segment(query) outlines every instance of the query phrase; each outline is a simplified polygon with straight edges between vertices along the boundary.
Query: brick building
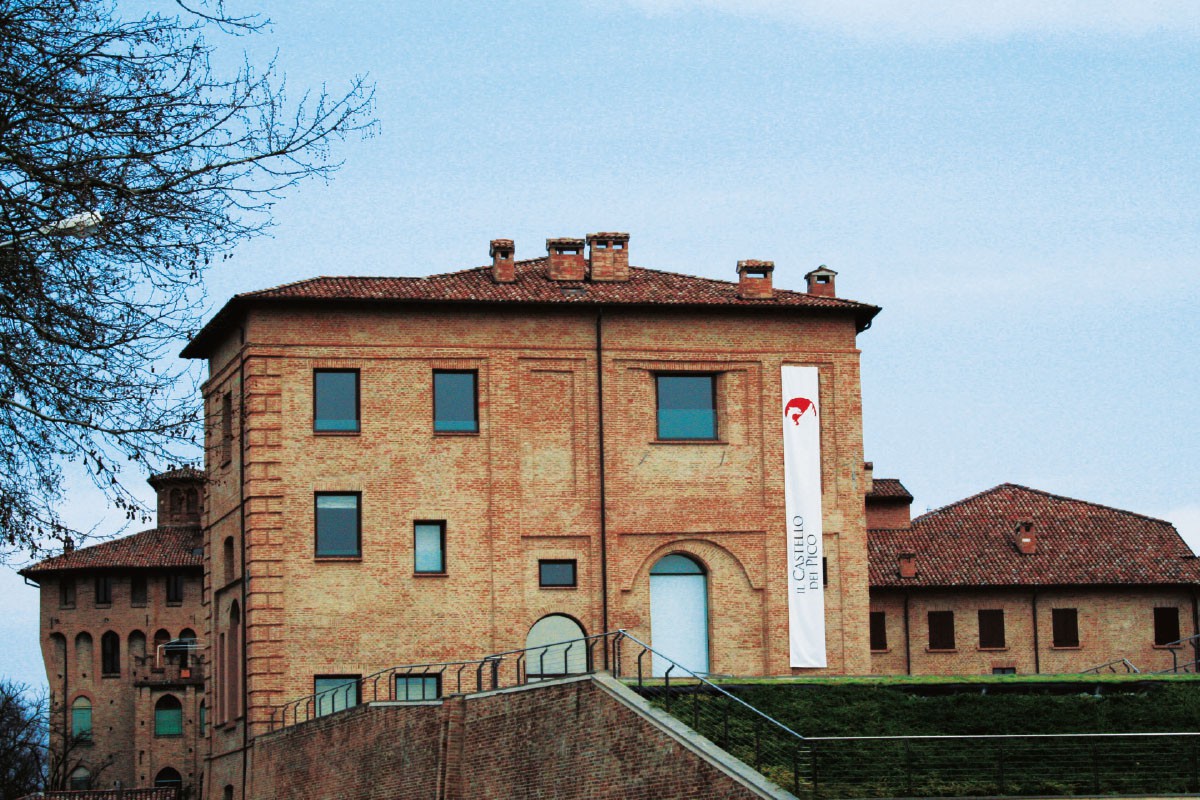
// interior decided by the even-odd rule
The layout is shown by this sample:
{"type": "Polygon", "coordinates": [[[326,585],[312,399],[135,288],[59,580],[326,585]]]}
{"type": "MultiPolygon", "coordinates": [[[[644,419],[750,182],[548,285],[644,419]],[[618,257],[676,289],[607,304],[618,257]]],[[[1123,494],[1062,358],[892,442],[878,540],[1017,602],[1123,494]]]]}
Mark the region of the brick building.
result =
{"type": "Polygon", "coordinates": [[[881,674],[1073,673],[1124,658],[1142,671],[1160,671],[1195,662],[1194,648],[1175,643],[1197,633],[1197,588],[1200,565],[1169,522],[1007,483],[908,521],[909,494],[898,481],[880,479],[867,499],[870,559],[871,672],[881,674]]]}
{"type": "Polygon", "coordinates": [[[132,535],[63,553],[22,570],[21,574],[40,585],[41,643],[51,694],[52,719],[51,732],[52,763],[64,763],[65,789],[160,786],[197,789],[201,780],[204,752],[204,673],[198,647],[204,622],[202,614],[202,514],[204,474],[185,467],[149,478],[157,493],[158,527],[132,535]]]}
{"type": "Polygon", "coordinates": [[[659,643],[684,630],[688,664],[698,671],[750,675],[789,674],[780,374],[784,364],[810,365],[819,370],[828,673],[864,673],[870,670],[858,335],[879,309],[836,297],[832,270],[813,270],[805,293],[775,289],[772,262],[739,261],[736,282],[710,280],[630,266],[627,234],[593,234],[586,239],[549,239],[545,257],[517,262],[511,240],[492,241],[490,266],[423,278],[317,278],[232,298],[187,347],[183,355],[209,360],[205,394],[209,491],[206,518],[207,629],[214,645],[211,792],[239,786],[247,742],[266,730],[272,707],[395,664],[447,661],[620,628],[659,643]],[[700,602],[662,599],[667,586],[700,602]]]}

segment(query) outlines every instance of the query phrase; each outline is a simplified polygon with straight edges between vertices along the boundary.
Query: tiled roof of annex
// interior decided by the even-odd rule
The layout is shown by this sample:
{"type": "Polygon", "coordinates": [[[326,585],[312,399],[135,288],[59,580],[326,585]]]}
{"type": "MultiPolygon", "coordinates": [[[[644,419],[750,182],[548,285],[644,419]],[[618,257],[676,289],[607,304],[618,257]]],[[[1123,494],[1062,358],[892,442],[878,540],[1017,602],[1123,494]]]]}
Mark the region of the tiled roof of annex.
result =
{"type": "Polygon", "coordinates": [[[494,304],[658,306],[811,310],[849,314],[855,318],[858,330],[864,330],[881,308],[852,300],[778,289],[767,299],[741,299],[738,283],[630,266],[628,281],[564,281],[549,278],[547,257],[515,262],[515,280],[509,284],[494,281],[490,265],[424,277],[318,277],[234,296],[204,327],[181,353],[185,357],[205,357],[209,340],[249,304],[279,302],[434,303],[494,304]]]}
{"type": "Polygon", "coordinates": [[[891,478],[874,478],[872,482],[872,491],[866,496],[870,499],[892,499],[912,501],[914,496],[905,488],[899,479],[891,478]]]}
{"type": "Polygon", "coordinates": [[[49,558],[20,570],[20,574],[36,579],[38,576],[55,572],[106,569],[163,569],[202,568],[200,529],[194,526],[162,526],[78,549],[49,558]]]}
{"type": "Polygon", "coordinates": [[[870,587],[875,588],[1036,586],[1140,584],[1194,584],[1200,582],[1200,562],[1169,522],[1088,502],[1068,498],[1014,484],[1006,483],[913,519],[912,529],[868,531],[870,587]],[[1016,524],[1021,521],[1031,522],[1037,552],[1024,554],[1017,549],[1016,524]],[[915,556],[916,577],[899,578],[898,558],[910,554],[915,556]]]}

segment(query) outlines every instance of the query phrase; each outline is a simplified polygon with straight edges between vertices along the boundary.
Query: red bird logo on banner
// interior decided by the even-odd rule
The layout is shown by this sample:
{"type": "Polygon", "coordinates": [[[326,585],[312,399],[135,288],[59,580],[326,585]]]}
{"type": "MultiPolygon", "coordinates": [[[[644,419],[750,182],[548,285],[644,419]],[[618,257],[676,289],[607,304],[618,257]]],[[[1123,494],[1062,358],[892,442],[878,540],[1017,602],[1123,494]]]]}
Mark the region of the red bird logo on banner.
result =
{"type": "Polygon", "coordinates": [[[814,416],[817,416],[817,410],[815,405],[810,399],[802,397],[796,397],[789,400],[786,404],[784,410],[785,418],[790,418],[794,424],[798,425],[801,417],[811,409],[814,416]]]}

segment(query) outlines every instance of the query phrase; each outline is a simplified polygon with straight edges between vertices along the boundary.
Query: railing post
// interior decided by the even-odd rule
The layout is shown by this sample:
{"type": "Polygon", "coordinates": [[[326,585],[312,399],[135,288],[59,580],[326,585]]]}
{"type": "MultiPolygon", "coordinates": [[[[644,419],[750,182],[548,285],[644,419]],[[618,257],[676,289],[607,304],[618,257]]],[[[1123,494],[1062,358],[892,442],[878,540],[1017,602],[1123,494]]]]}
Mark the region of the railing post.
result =
{"type": "Polygon", "coordinates": [[[671,694],[670,691],[670,673],[674,667],[674,663],[668,667],[664,676],[665,706],[666,711],[670,713],[671,694]]]}

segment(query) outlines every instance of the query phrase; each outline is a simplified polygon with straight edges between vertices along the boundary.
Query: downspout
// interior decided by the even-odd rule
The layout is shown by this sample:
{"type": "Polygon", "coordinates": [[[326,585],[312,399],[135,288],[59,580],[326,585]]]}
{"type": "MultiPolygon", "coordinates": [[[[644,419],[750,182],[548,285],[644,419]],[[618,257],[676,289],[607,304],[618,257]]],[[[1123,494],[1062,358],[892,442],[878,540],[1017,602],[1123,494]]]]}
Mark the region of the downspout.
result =
{"type": "Polygon", "coordinates": [[[910,633],[909,610],[909,594],[906,592],[903,597],[904,601],[903,610],[904,608],[904,615],[903,619],[904,623],[905,659],[906,674],[912,675],[911,654],[910,633]]]}
{"type": "MultiPolygon", "coordinates": [[[[605,451],[605,441],[602,355],[603,351],[603,307],[597,312],[595,338],[596,378],[597,384],[599,451],[600,551],[602,620],[601,633],[609,633],[608,594],[606,494],[605,451]]],[[[608,667],[608,641],[606,637],[605,642],[605,662],[608,667]]]]}
{"type": "Polygon", "coordinates": [[[248,695],[248,662],[246,648],[249,615],[247,601],[249,576],[246,569],[246,525],[245,468],[246,434],[245,348],[246,344],[245,324],[239,329],[240,339],[238,377],[239,402],[238,409],[239,429],[238,466],[240,545],[241,604],[240,615],[240,694],[239,705],[242,712],[242,726],[243,732],[241,798],[245,800],[248,777],[248,724],[249,718],[248,695]]]}
{"type": "Polygon", "coordinates": [[[1033,644],[1034,658],[1035,674],[1040,674],[1040,661],[1039,640],[1038,619],[1037,596],[1037,590],[1032,591],[1032,612],[1033,634],[1033,644]]]}
{"type": "Polygon", "coordinates": [[[1200,663],[1200,639],[1195,638],[1200,634],[1200,610],[1198,612],[1197,595],[1194,589],[1191,594],[1192,608],[1193,638],[1192,637],[1193,657],[1193,665],[1200,663]]]}

